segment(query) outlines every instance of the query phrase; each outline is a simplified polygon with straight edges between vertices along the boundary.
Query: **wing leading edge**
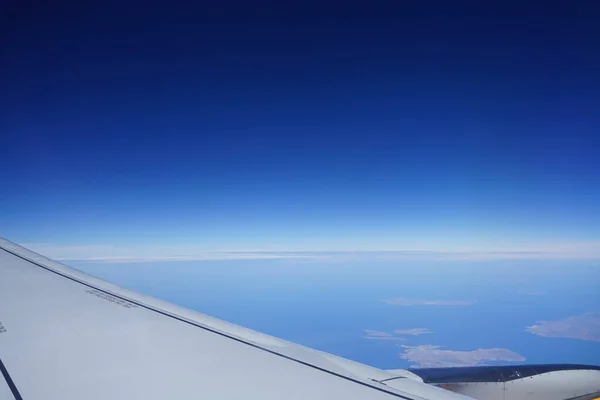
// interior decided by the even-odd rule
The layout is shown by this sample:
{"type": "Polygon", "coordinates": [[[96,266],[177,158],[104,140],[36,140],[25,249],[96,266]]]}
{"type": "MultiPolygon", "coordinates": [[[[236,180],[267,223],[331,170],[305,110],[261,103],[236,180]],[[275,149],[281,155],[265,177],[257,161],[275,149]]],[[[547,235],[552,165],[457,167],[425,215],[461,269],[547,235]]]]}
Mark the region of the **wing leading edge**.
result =
{"type": "Polygon", "coordinates": [[[4,239],[0,239],[0,368],[4,379],[0,379],[0,398],[30,399],[136,399],[195,398],[326,399],[355,399],[456,400],[469,398],[420,382],[420,378],[408,372],[391,373],[298,345],[238,326],[122,288],[50,260],[4,239]],[[395,377],[394,388],[379,382],[395,377]]]}

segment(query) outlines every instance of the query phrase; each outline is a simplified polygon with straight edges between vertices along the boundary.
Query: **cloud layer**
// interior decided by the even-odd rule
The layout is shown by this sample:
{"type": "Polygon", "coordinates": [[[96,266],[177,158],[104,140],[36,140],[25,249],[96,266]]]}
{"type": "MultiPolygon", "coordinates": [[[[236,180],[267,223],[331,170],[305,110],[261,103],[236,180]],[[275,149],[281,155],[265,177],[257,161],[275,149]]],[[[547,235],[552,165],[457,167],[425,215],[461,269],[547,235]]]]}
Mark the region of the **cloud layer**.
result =
{"type": "Polygon", "coordinates": [[[464,248],[441,249],[403,249],[367,250],[363,249],[351,250],[310,251],[304,250],[254,250],[236,249],[219,250],[204,248],[200,245],[190,244],[166,244],[156,243],[145,245],[92,245],[66,246],[36,243],[25,244],[25,246],[45,256],[58,260],[92,261],[99,262],[142,262],[165,261],[216,260],[249,259],[290,259],[304,261],[405,260],[424,260],[428,261],[461,260],[544,259],[600,259],[600,242],[583,242],[581,243],[568,243],[550,244],[516,248],[512,247],[492,246],[464,248]]]}

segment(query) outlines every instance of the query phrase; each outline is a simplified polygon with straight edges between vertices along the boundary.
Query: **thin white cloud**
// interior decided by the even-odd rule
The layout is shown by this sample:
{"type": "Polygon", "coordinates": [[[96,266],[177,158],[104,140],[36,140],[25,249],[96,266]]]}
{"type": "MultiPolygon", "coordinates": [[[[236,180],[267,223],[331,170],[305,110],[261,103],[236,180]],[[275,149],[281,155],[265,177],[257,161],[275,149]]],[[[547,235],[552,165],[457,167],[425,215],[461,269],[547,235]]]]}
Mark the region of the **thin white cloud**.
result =
{"type": "Polygon", "coordinates": [[[383,299],[382,301],[390,305],[399,306],[466,306],[475,304],[477,302],[474,300],[427,300],[421,299],[399,298],[383,299]]]}
{"type": "Polygon", "coordinates": [[[519,290],[518,293],[519,295],[528,296],[542,296],[547,294],[545,291],[533,289],[522,289],[524,290],[519,290]]]}
{"type": "Polygon", "coordinates": [[[407,329],[401,330],[399,329],[394,331],[395,334],[416,336],[424,334],[432,334],[433,332],[426,328],[413,328],[411,329],[407,329]]]}

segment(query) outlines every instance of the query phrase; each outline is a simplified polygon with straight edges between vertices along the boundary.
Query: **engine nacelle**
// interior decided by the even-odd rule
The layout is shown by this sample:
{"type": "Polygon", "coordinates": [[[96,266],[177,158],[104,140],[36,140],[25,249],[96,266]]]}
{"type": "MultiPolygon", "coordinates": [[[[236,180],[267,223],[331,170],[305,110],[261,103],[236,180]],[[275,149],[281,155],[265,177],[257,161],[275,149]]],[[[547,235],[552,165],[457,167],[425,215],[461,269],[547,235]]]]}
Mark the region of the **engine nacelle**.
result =
{"type": "Polygon", "coordinates": [[[565,364],[545,364],[543,365],[502,366],[461,367],[449,368],[427,368],[411,369],[410,371],[422,378],[424,382],[480,400],[566,400],[570,399],[589,400],[600,398],[600,366],[565,364]]]}

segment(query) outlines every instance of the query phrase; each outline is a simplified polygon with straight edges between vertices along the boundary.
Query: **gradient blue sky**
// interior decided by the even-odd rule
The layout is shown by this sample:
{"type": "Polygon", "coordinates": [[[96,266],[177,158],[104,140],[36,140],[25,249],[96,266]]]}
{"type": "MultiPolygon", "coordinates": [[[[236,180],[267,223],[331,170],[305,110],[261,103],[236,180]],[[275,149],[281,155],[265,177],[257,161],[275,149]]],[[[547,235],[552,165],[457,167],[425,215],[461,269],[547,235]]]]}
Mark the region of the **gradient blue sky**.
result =
{"type": "Polygon", "coordinates": [[[439,6],[343,3],[291,5],[285,2],[174,7],[171,3],[135,2],[100,9],[81,3],[38,6],[12,4],[0,18],[2,49],[0,147],[0,234],[14,241],[59,246],[127,246],[148,249],[158,243],[208,250],[338,250],[391,249],[402,250],[507,249],[600,248],[600,96],[600,6],[591,1],[545,2],[543,7],[532,2],[455,2],[439,6]]]}

